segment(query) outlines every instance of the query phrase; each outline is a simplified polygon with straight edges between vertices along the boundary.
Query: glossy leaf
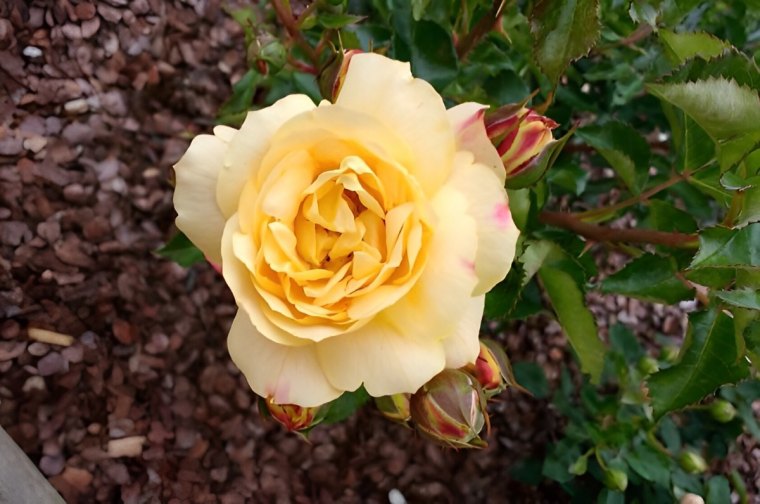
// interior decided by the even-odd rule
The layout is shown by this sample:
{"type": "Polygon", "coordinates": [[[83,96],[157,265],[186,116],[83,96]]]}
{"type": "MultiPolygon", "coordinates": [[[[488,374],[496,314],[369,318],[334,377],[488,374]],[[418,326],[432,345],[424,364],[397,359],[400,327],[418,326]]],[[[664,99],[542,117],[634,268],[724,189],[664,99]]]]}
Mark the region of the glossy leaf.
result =
{"type": "Polygon", "coordinates": [[[585,304],[583,292],[573,276],[560,268],[545,265],[537,272],[556,313],[559,321],[580,361],[582,371],[591,375],[592,382],[599,383],[604,364],[605,346],[598,337],[597,327],[593,316],[585,304]]]}
{"type": "Polygon", "coordinates": [[[343,393],[340,397],[329,403],[329,407],[323,421],[325,423],[336,423],[344,420],[352,415],[370,399],[369,395],[363,387],[361,387],[355,391],[343,393]]]}
{"type": "Polygon", "coordinates": [[[715,293],[716,297],[733,306],[747,309],[760,310],[760,290],[749,288],[745,288],[729,291],[720,291],[715,293]]]}
{"type": "Polygon", "coordinates": [[[655,416],[659,417],[668,412],[681,408],[698,401],[721,385],[736,382],[747,375],[748,370],[747,365],[739,353],[735,337],[733,319],[716,308],[690,314],[687,333],[678,362],[671,367],[651,375],[648,381],[649,391],[655,416]]]}
{"type": "Polygon", "coordinates": [[[157,254],[173,261],[184,267],[188,267],[201,262],[205,262],[205,256],[183,233],[178,231],[167,244],[155,251],[157,254]]]}
{"type": "Polygon", "coordinates": [[[620,294],[653,302],[669,304],[674,304],[680,301],[693,298],[694,291],[677,278],[678,269],[674,259],[653,254],[645,254],[627,264],[624,268],[604,280],[601,285],[601,291],[607,294],[620,294]]]}
{"type": "Polygon", "coordinates": [[[598,0],[575,0],[559,2],[551,0],[537,0],[530,14],[530,23],[534,56],[538,64],[553,83],[557,82],[560,76],[571,62],[587,54],[597,41],[600,29],[598,0]]]}
{"type": "Polygon", "coordinates": [[[711,34],[702,32],[688,33],[678,33],[665,29],[661,29],[658,33],[661,41],[666,49],[666,53],[670,60],[675,64],[683,64],[687,60],[698,56],[702,58],[707,59],[720,55],[725,50],[731,47],[730,45],[711,34]]]}
{"type": "MultiPolygon", "coordinates": [[[[744,191],[742,201],[742,206],[734,226],[742,227],[752,223],[760,222],[760,182],[759,184],[744,191]]],[[[760,179],[759,175],[754,177],[760,179]]]]}
{"type": "Polygon", "coordinates": [[[651,84],[646,87],[655,95],[681,109],[692,118],[716,140],[727,139],[751,131],[760,129],[760,100],[756,91],[739,85],[736,81],[723,78],[711,78],[694,82],[667,84],[651,84]]]}
{"type": "Polygon", "coordinates": [[[715,227],[704,230],[699,236],[700,244],[699,250],[689,268],[703,268],[707,267],[722,268],[760,268],[760,223],[755,223],[740,229],[734,230],[722,227],[715,227]]]}
{"type": "Polygon", "coordinates": [[[583,139],[586,143],[595,148],[600,155],[606,159],[632,192],[639,193],[642,185],[646,179],[649,167],[650,150],[647,143],[636,130],[620,122],[611,122],[603,125],[595,125],[582,128],[577,131],[577,136],[583,139]]]}
{"type": "Polygon", "coordinates": [[[431,21],[422,20],[414,25],[413,32],[413,43],[411,49],[411,59],[412,69],[415,75],[426,80],[435,87],[440,90],[456,78],[458,71],[458,62],[450,33],[437,24],[431,21]]]}

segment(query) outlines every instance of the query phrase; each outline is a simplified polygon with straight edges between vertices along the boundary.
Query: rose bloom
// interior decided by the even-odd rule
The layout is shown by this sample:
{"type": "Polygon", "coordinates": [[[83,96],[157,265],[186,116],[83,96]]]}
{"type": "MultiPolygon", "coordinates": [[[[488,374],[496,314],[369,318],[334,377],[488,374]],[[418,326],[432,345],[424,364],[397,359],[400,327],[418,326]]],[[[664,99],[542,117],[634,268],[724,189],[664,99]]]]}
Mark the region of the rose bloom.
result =
{"type": "Polygon", "coordinates": [[[218,263],[239,307],[228,337],[229,353],[256,393],[278,403],[309,407],[323,404],[363,385],[371,396],[412,393],[445,368],[458,368],[474,361],[479,353],[478,336],[486,292],[506,276],[512,261],[518,234],[507,204],[503,162],[485,134],[482,105],[467,102],[447,111],[440,96],[427,82],[413,78],[408,65],[371,53],[353,55],[335,103],[324,101],[317,106],[305,95],[291,95],[259,111],[250,112],[239,130],[224,126],[214,127],[214,135],[198,135],[175,167],[177,225],[214,263],[218,263]]]}

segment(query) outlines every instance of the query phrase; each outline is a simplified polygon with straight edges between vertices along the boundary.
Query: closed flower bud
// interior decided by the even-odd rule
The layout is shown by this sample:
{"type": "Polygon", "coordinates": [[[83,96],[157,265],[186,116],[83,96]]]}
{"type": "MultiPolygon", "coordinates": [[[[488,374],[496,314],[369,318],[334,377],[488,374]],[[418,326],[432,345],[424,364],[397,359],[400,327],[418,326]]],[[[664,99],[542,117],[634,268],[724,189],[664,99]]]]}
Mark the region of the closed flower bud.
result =
{"type": "Polygon", "coordinates": [[[679,353],[678,347],[670,346],[666,346],[661,349],[660,355],[660,359],[668,363],[673,363],[677,360],[679,353]]]}
{"type": "Polygon", "coordinates": [[[700,496],[696,494],[690,493],[685,493],[678,504],[705,504],[704,499],[700,496]]]}
{"type": "Polygon", "coordinates": [[[679,463],[684,470],[693,474],[701,473],[705,472],[708,466],[704,458],[700,455],[692,451],[687,450],[681,453],[679,457],[679,463]]]}
{"type": "Polygon", "coordinates": [[[363,52],[356,49],[346,50],[336,52],[319,73],[318,80],[320,91],[324,98],[335,102],[345,79],[350,61],[353,55],[363,52]]]}
{"type": "Polygon", "coordinates": [[[637,364],[639,371],[645,375],[650,375],[655,373],[659,370],[659,366],[657,362],[654,358],[647,356],[640,358],[637,364]]]}
{"type": "Polygon", "coordinates": [[[324,417],[326,408],[322,407],[303,407],[291,404],[275,404],[271,398],[264,401],[271,416],[290,431],[294,431],[298,432],[310,429],[320,423],[324,417]]]}
{"type": "Polygon", "coordinates": [[[514,377],[510,362],[502,347],[496,342],[492,340],[480,340],[480,352],[475,362],[466,366],[463,370],[475,377],[481,386],[487,398],[490,398],[502,392],[509,386],[515,386],[520,388],[514,377]]]}
{"type": "Polygon", "coordinates": [[[553,140],[552,130],[558,126],[556,122],[539,114],[532,110],[518,105],[507,105],[490,114],[486,119],[486,127],[487,133],[503,162],[508,179],[519,175],[530,167],[532,163],[553,140]]]}
{"type": "Polygon", "coordinates": [[[623,492],[626,490],[628,483],[628,478],[626,472],[619,469],[612,468],[604,470],[604,482],[607,487],[612,490],[623,492]]]}
{"type": "Polygon", "coordinates": [[[460,370],[446,369],[437,375],[412,395],[410,403],[412,418],[418,430],[427,437],[442,444],[457,448],[482,448],[487,444],[478,436],[487,420],[484,395],[478,382],[470,375],[460,370]]]}
{"type": "Polygon", "coordinates": [[[375,398],[375,404],[379,411],[387,418],[393,421],[406,424],[411,419],[410,406],[410,394],[401,394],[388,395],[375,398]]]}
{"type": "Polygon", "coordinates": [[[734,419],[737,413],[735,407],[729,402],[719,398],[709,405],[708,410],[713,419],[721,423],[727,423],[734,419]]]}

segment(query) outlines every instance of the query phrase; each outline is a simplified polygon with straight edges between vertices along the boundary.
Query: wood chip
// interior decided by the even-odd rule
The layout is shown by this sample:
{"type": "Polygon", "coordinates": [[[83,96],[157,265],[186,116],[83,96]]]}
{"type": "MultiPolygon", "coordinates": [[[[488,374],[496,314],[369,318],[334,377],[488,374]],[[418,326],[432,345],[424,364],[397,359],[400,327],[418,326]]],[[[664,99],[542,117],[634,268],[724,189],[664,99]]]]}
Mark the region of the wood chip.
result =
{"type": "Polygon", "coordinates": [[[107,453],[110,458],[127,457],[139,457],[143,451],[143,445],[146,440],[145,436],[132,436],[119,439],[113,439],[108,442],[107,453]]]}
{"type": "Polygon", "coordinates": [[[67,347],[73,344],[75,340],[73,336],[39,328],[30,327],[28,330],[28,335],[30,339],[44,343],[67,347]]]}

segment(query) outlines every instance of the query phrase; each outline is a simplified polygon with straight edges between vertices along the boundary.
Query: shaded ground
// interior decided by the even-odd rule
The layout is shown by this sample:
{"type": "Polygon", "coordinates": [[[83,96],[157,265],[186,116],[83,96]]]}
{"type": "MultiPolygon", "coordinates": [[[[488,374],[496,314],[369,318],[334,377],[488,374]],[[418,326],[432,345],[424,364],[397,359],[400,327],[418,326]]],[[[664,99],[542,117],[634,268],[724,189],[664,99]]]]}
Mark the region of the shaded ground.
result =
{"type": "MultiPolygon", "coordinates": [[[[456,452],[435,447],[407,430],[383,421],[370,407],[345,424],[315,429],[308,445],[257,415],[250,390],[227,356],[224,339],[236,307],[222,280],[206,264],[185,270],[151,254],[173,233],[170,170],[194,134],[208,130],[216,111],[243,70],[243,40],[237,25],[225,16],[218,0],[111,0],[96,2],[6,0],[0,6],[0,217],[0,423],[70,502],[387,502],[389,489],[398,488],[410,501],[467,502],[554,502],[566,499],[557,486],[527,487],[507,475],[513,463],[531,454],[540,455],[561,427],[547,402],[510,394],[492,408],[490,446],[482,452],[456,452]],[[72,336],[70,346],[42,343],[37,327],[72,336]]],[[[524,325],[504,337],[512,359],[539,362],[553,380],[561,363],[569,359],[557,326],[540,321],[540,327],[524,325]]],[[[681,322],[631,306],[623,314],[677,332],[681,322]]],[[[614,302],[605,318],[615,318],[620,308],[614,302]]]]}

